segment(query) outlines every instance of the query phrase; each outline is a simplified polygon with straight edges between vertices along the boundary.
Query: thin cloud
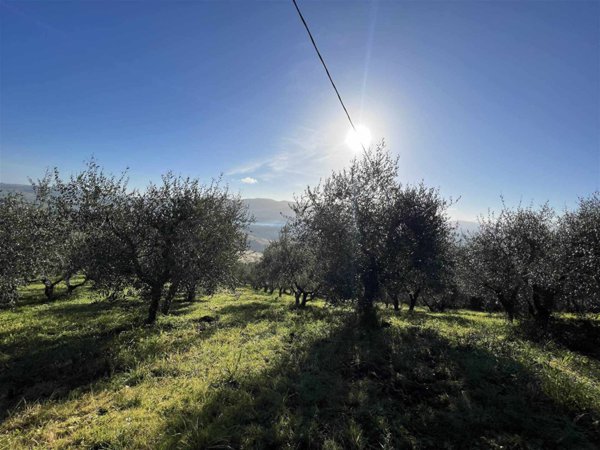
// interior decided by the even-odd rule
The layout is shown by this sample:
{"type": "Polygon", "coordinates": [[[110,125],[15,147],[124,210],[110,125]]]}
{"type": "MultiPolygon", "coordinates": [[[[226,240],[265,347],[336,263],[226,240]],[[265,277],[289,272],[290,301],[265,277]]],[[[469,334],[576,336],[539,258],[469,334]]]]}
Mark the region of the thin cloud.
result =
{"type": "Polygon", "coordinates": [[[232,169],[225,174],[229,176],[244,174],[256,171],[259,168],[263,165],[263,162],[253,162],[232,169]]]}
{"type": "Polygon", "coordinates": [[[244,177],[246,178],[242,178],[240,181],[245,184],[254,184],[258,183],[258,180],[254,178],[250,177],[244,177]]]}
{"type": "Polygon", "coordinates": [[[281,149],[262,159],[248,162],[230,170],[226,175],[260,175],[261,181],[270,182],[276,179],[285,180],[300,176],[306,181],[307,176],[319,177],[338,165],[336,160],[340,156],[339,149],[328,141],[324,133],[310,128],[298,127],[294,135],[281,138],[279,145],[281,149]]]}
{"type": "Polygon", "coordinates": [[[259,184],[253,185],[241,184],[242,190],[249,188],[253,190],[252,194],[284,200],[289,199],[305,190],[307,186],[318,184],[322,177],[329,176],[332,170],[339,170],[346,166],[355,154],[343,143],[342,139],[346,130],[345,123],[340,126],[336,126],[325,129],[319,129],[297,126],[286,135],[279,138],[272,151],[250,160],[238,162],[236,166],[232,167],[227,175],[234,173],[234,179],[239,181],[243,177],[252,177],[260,180],[259,184]]]}

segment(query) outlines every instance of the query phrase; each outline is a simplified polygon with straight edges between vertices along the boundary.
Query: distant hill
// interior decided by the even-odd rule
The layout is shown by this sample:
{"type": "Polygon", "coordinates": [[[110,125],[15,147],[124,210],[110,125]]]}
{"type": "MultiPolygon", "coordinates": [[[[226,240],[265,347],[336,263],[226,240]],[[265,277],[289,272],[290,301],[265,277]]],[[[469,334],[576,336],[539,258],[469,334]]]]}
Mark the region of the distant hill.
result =
{"type": "Polygon", "coordinates": [[[19,184],[4,183],[0,183],[0,197],[6,193],[13,192],[22,193],[28,200],[33,200],[34,196],[34,192],[31,185],[19,184]]]}
{"type": "MultiPolygon", "coordinates": [[[[276,239],[281,228],[286,220],[285,216],[289,216],[293,213],[288,206],[290,202],[286,201],[279,201],[263,198],[253,198],[242,200],[248,207],[250,214],[254,217],[255,221],[250,227],[249,238],[249,245],[251,250],[255,252],[262,252],[268,243],[272,240],[276,239]]],[[[32,200],[35,196],[31,185],[22,184],[0,183],[0,197],[8,192],[17,192],[21,193],[28,199],[32,200]]]]}
{"type": "Polygon", "coordinates": [[[278,201],[266,198],[251,198],[242,200],[249,208],[250,213],[254,216],[256,223],[260,225],[281,224],[285,223],[286,217],[292,215],[292,211],[289,207],[290,201],[278,201]]]}
{"type": "Polygon", "coordinates": [[[256,221],[250,226],[249,239],[250,250],[262,252],[269,242],[277,238],[280,230],[286,221],[286,217],[292,215],[292,211],[289,207],[289,201],[280,201],[264,198],[243,199],[250,213],[256,221]]]}
{"type": "MultiPolygon", "coordinates": [[[[251,198],[242,200],[248,207],[250,214],[254,217],[255,221],[250,227],[248,238],[250,250],[254,252],[262,252],[269,242],[277,238],[280,230],[286,221],[286,217],[291,216],[292,212],[289,207],[290,201],[278,201],[266,198],[251,198]]],[[[32,199],[34,194],[31,185],[18,184],[0,183],[0,196],[5,192],[20,192],[24,194],[26,198],[32,199]]],[[[476,231],[478,227],[477,222],[471,221],[457,221],[458,225],[458,231],[467,233],[476,231]]]]}

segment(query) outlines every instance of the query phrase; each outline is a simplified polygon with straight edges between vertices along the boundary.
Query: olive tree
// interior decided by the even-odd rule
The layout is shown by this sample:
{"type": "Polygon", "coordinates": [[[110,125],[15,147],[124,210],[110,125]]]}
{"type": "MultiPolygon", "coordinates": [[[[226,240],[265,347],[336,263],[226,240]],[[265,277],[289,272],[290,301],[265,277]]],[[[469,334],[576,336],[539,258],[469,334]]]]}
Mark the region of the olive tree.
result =
{"type": "Polygon", "coordinates": [[[555,309],[564,285],[565,273],[560,242],[556,226],[554,211],[546,204],[538,209],[519,207],[515,209],[504,207],[497,216],[490,213],[487,218],[481,218],[479,231],[468,238],[464,256],[464,263],[466,267],[463,273],[469,277],[470,286],[474,293],[478,294],[501,306],[511,321],[518,315],[527,315],[546,322],[555,309]]]}
{"type": "Polygon", "coordinates": [[[358,246],[357,231],[354,221],[356,217],[353,206],[348,205],[348,192],[343,190],[339,185],[347,183],[342,179],[343,174],[334,174],[314,189],[308,188],[304,194],[298,197],[291,207],[294,212],[294,227],[302,230],[305,240],[310,241],[314,254],[314,259],[319,262],[320,268],[319,277],[322,281],[319,292],[330,302],[351,301],[360,296],[360,286],[358,262],[358,246]]]}
{"type": "Polygon", "coordinates": [[[93,282],[92,286],[94,290],[105,293],[109,299],[113,299],[134,282],[134,278],[127,256],[127,251],[121,239],[114,233],[109,224],[114,222],[130,193],[127,188],[127,173],[124,172],[118,176],[106,174],[97,162],[91,159],[84,170],[63,180],[56,168],[54,172],[53,197],[53,207],[63,220],[70,223],[74,242],[71,261],[71,268],[93,282]]]}
{"type": "Polygon", "coordinates": [[[18,288],[34,278],[39,268],[39,255],[36,248],[37,235],[39,230],[37,226],[38,220],[36,207],[25,200],[21,194],[9,193],[7,195],[0,197],[0,305],[14,304],[18,297],[18,288]]]}
{"type": "Polygon", "coordinates": [[[522,278],[522,289],[520,296],[523,312],[543,323],[547,322],[552,314],[557,309],[559,299],[563,295],[566,272],[563,257],[563,250],[557,230],[555,212],[546,204],[536,210],[532,208],[520,208],[509,213],[510,221],[510,237],[517,249],[515,253],[517,270],[522,278]]]}
{"type": "Polygon", "coordinates": [[[173,269],[173,275],[168,294],[163,303],[163,312],[167,313],[174,295],[179,290],[184,290],[188,301],[194,300],[198,288],[207,293],[213,293],[218,286],[236,287],[235,274],[240,257],[247,248],[246,228],[250,221],[246,208],[238,197],[234,197],[225,189],[220,188],[218,184],[203,188],[199,188],[196,181],[192,181],[190,192],[185,197],[191,197],[191,213],[185,225],[182,225],[177,233],[178,240],[176,250],[177,257],[173,269]]]}
{"type": "Polygon", "coordinates": [[[170,173],[164,176],[160,185],[151,184],[144,190],[128,190],[126,174],[117,177],[107,174],[92,160],[86,170],[64,182],[57,182],[57,190],[62,203],[85,236],[86,243],[82,269],[94,284],[114,294],[130,285],[138,288],[149,302],[148,323],[154,323],[162,301],[162,312],[168,312],[173,298],[182,286],[192,291],[200,284],[213,287],[227,278],[246,246],[245,228],[249,219],[240,199],[232,195],[217,182],[204,186],[194,179],[177,177],[170,173]]]}
{"type": "Polygon", "coordinates": [[[1,216],[0,221],[1,244],[0,253],[5,260],[0,277],[5,285],[2,296],[16,300],[16,286],[39,279],[44,285],[44,293],[49,300],[53,299],[55,286],[63,281],[68,285],[68,294],[81,284],[70,284],[70,278],[78,269],[77,265],[79,260],[81,237],[76,231],[69,216],[64,214],[60,207],[51,172],[47,172],[43,178],[32,182],[34,198],[28,202],[22,195],[11,193],[0,199],[1,216]]]}
{"type": "Polygon", "coordinates": [[[314,189],[309,188],[293,207],[298,221],[313,235],[318,258],[324,261],[324,279],[328,296],[341,299],[357,299],[358,309],[364,319],[373,315],[373,304],[381,293],[381,277],[385,262],[385,232],[390,208],[397,185],[397,160],[391,157],[382,145],[368,150],[361,157],[354,160],[348,169],[335,173],[314,189]]]}
{"type": "Polygon", "coordinates": [[[63,281],[67,287],[67,294],[71,294],[76,288],[82,286],[86,280],[77,284],[71,283],[71,278],[76,274],[81,272],[86,241],[83,233],[78,227],[60,194],[60,178],[57,168],[53,172],[47,171],[43,178],[31,182],[35,197],[33,204],[36,210],[36,216],[37,238],[35,243],[39,261],[38,276],[44,285],[44,293],[49,300],[53,299],[55,286],[63,281]]]}
{"type": "Polygon", "coordinates": [[[309,237],[319,266],[324,296],[335,299],[356,299],[358,308],[363,318],[373,317],[373,304],[386,291],[394,294],[406,289],[415,299],[425,286],[433,287],[443,262],[442,251],[450,232],[446,214],[448,203],[441,199],[438,192],[420,185],[415,187],[403,187],[398,180],[398,160],[390,156],[383,144],[367,151],[352,162],[349,168],[333,174],[314,189],[308,188],[293,206],[297,222],[309,237]]]}
{"type": "Polygon", "coordinates": [[[385,263],[383,276],[387,289],[393,300],[395,309],[398,309],[398,300],[401,292],[405,292],[410,299],[409,310],[413,311],[421,294],[433,295],[439,294],[448,287],[453,262],[451,256],[453,233],[453,228],[447,216],[447,210],[450,203],[441,197],[438,190],[425,187],[422,183],[415,186],[405,186],[396,190],[394,200],[391,206],[385,245],[385,263]]]}
{"type": "Polygon", "coordinates": [[[579,312],[600,311],[600,193],[596,192],[589,197],[580,199],[576,210],[564,214],[559,223],[560,242],[564,251],[563,267],[567,269],[566,282],[568,295],[566,301],[569,308],[579,312]]]}
{"type": "Polygon", "coordinates": [[[308,301],[314,299],[320,292],[323,282],[321,275],[322,269],[315,244],[311,239],[310,233],[306,233],[297,225],[292,224],[283,228],[279,240],[279,245],[281,249],[283,265],[283,275],[289,284],[295,297],[295,305],[299,307],[305,307],[308,301]]]}
{"type": "Polygon", "coordinates": [[[257,266],[260,280],[265,291],[272,293],[275,289],[279,289],[280,297],[284,290],[290,289],[295,298],[295,306],[300,307],[305,307],[307,303],[318,295],[323,284],[321,274],[321,266],[314,243],[310,239],[310,235],[302,231],[298,223],[292,221],[281,229],[279,237],[265,248],[262,259],[257,266]]]}

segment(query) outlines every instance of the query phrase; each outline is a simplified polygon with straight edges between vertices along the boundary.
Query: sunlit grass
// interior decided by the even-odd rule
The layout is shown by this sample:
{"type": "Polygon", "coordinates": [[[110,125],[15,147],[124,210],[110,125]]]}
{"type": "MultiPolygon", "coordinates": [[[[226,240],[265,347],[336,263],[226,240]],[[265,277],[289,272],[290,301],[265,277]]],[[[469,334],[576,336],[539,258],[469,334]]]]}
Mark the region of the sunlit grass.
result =
{"type": "Polygon", "coordinates": [[[142,326],[146,305],[135,298],[113,303],[93,299],[85,288],[70,298],[48,303],[40,301],[40,285],[28,290],[27,305],[0,312],[0,400],[4,412],[0,432],[0,448],[226,448],[272,448],[277,447],[354,448],[531,447],[593,448],[600,443],[600,364],[596,355],[582,354],[550,340],[530,340],[498,315],[467,311],[433,314],[420,310],[412,314],[381,309],[379,314],[388,327],[366,331],[357,328],[350,308],[332,308],[316,300],[304,312],[290,307],[294,300],[243,290],[237,296],[226,292],[191,303],[176,303],[172,316],[160,317],[155,327],[142,326]]]}

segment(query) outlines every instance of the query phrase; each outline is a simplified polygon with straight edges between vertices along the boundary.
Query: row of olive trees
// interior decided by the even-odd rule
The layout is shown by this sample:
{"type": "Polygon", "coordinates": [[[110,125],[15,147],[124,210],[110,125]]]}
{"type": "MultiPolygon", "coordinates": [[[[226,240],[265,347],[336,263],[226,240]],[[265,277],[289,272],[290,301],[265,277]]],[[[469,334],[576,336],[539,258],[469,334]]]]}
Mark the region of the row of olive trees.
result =
{"type": "Polygon", "coordinates": [[[355,159],[348,169],[333,174],[314,189],[309,187],[292,206],[294,213],[278,239],[265,250],[263,260],[255,267],[254,286],[264,286],[271,290],[289,288],[294,292],[297,305],[302,306],[318,294],[332,302],[355,301],[362,318],[370,323],[374,318],[374,303],[383,298],[391,298],[398,309],[401,296],[409,296],[411,310],[425,292],[445,296],[446,282],[453,272],[453,228],[447,216],[448,202],[441,198],[437,190],[422,186],[403,186],[398,181],[398,164],[381,145],[364,153],[361,158],[355,159]]]}
{"type": "Polygon", "coordinates": [[[319,272],[321,265],[314,247],[310,242],[297,234],[298,229],[288,225],[283,228],[278,239],[270,243],[265,249],[261,260],[246,274],[248,283],[256,289],[262,289],[266,292],[272,293],[278,289],[280,297],[283,292],[290,292],[294,294],[296,306],[303,307],[316,296],[320,294],[322,283],[322,278],[319,272]]]}
{"type": "Polygon", "coordinates": [[[461,249],[461,265],[460,278],[463,291],[469,295],[479,297],[491,307],[497,306],[505,312],[511,321],[518,316],[531,317],[545,323],[555,310],[565,310],[579,312],[600,312],[600,195],[597,193],[586,199],[581,199],[577,209],[559,217],[547,204],[538,209],[519,207],[515,209],[504,208],[497,216],[491,214],[486,218],[481,218],[479,231],[467,237],[461,249]]]}
{"type": "Polygon", "coordinates": [[[559,217],[547,205],[540,208],[503,208],[499,215],[482,218],[478,232],[459,238],[446,214],[450,203],[441,198],[438,192],[422,185],[406,186],[399,183],[397,162],[380,146],[366,152],[347,169],[333,174],[314,189],[308,188],[292,206],[294,214],[278,238],[267,247],[262,260],[247,274],[249,282],[256,288],[293,292],[296,304],[301,307],[317,295],[333,302],[354,301],[364,318],[372,318],[374,301],[386,301],[398,309],[403,299],[412,311],[419,302],[435,312],[452,307],[475,305],[492,310],[503,310],[511,321],[517,316],[530,317],[545,323],[554,311],[565,310],[580,312],[598,311],[600,307],[600,196],[596,194],[580,202],[578,208],[559,217]]]}
{"type": "Polygon", "coordinates": [[[0,296],[3,303],[15,302],[19,286],[37,279],[45,284],[46,295],[51,299],[55,284],[65,280],[70,291],[77,286],[69,282],[76,273],[93,282],[94,287],[114,297],[127,288],[136,287],[149,302],[148,323],[154,322],[158,312],[168,313],[173,298],[180,292],[193,299],[198,288],[211,292],[219,285],[234,285],[233,271],[240,256],[246,248],[246,228],[250,221],[247,211],[240,199],[215,182],[204,186],[195,179],[177,177],[169,173],[163,176],[161,185],[150,184],[144,191],[128,189],[126,176],[107,175],[93,160],[83,172],[64,180],[55,172],[34,183],[35,201],[27,202],[21,196],[12,194],[0,199],[0,296]]]}

